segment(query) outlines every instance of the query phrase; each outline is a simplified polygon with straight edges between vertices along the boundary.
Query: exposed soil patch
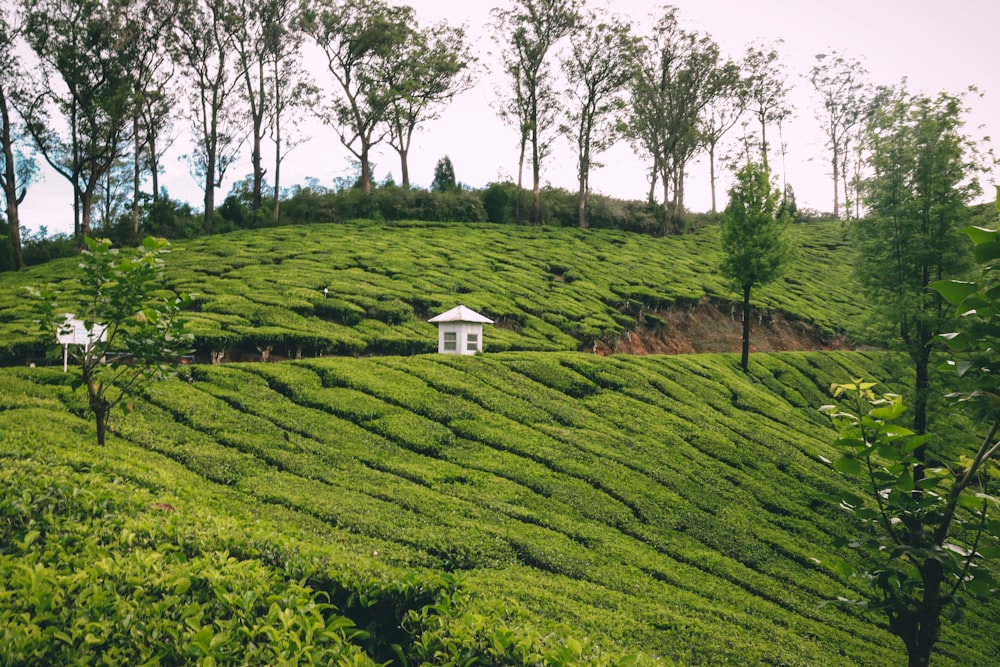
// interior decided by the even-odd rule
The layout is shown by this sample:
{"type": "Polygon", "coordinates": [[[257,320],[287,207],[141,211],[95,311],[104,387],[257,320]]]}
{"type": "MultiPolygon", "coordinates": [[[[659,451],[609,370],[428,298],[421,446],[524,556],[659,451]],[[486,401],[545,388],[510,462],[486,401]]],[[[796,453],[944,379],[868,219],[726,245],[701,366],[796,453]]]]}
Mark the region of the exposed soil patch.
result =
{"type": "MultiPolygon", "coordinates": [[[[612,342],[598,340],[583,346],[585,351],[601,354],[667,354],[740,352],[742,343],[742,310],[739,304],[718,304],[706,298],[694,306],[677,306],[644,314],[637,329],[627,332],[612,342]]],[[[852,342],[839,336],[831,338],[807,322],[787,319],[782,313],[752,310],[750,352],[841,350],[852,349],[852,342]]]]}

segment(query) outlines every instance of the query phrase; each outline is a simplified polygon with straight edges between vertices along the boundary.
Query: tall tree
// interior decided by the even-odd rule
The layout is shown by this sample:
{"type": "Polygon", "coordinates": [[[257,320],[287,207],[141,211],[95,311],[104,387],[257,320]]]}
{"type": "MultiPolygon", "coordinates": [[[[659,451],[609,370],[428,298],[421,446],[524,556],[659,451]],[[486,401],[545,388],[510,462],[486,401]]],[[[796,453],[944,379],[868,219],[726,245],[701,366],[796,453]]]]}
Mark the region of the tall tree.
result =
{"type": "Polygon", "coordinates": [[[14,55],[21,30],[21,18],[7,15],[8,7],[0,7],[0,185],[10,240],[12,265],[15,270],[25,267],[22,249],[20,212],[19,207],[26,195],[27,189],[34,177],[36,166],[34,159],[25,155],[20,146],[23,142],[20,130],[16,126],[14,101],[23,82],[19,59],[14,55]]]}
{"type": "Polygon", "coordinates": [[[28,128],[45,160],[72,185],[74,196],[74,232],[80,239],[90,232],[92,204],[100,181],[124,153],[130,125],[134,81],[125,56],[133,47],[136,37],[128,28],[120,4],[95,0],[40,0],[26,5],[25,36],[39,60],[38,76],[34,80],[35,88],[22,111],[28,128]]]}
{"type": "MultiPolygon", "coordinates": [[[[908,667],[928,667],[946,620],[957,622],[971,606],[968,600],[996,598],[995,568],[985,567],[987,561],[1000,559],[1000,521],[996,521],[1000,500],[993,491],[1000,447],[1000,359],[996,353],[1000,339],[1000,291],[996,287],[997,260],[1000,256],[1000,231],[971,225],[963,231],[973,240],[975,261],[982,266],[975,280],[939,280],[929,286],[957,309],[958,329],[936,337],[960,355],[948,361],[961,380],[961,391],[949,394],[952,408],[964,407],[971,413],[966,437],[960,437],[962,455],[924,474],[925,459],[920,455],[931,436],[917,434],[891,422],[903,413],[902,397],[893,394],[876,396],[869,381],[833,385],[835,395],[850,398],[845,410],[833,405],[823,407],[840,431],[835,446],[843,453],[834,465],[839,472],[861,478],[870,498],[868,503],[846,494],[838,504],[854,514],[860,535],[842,542],[858,552],[862,559],[858,568],[839,559],[832,564],[841,574],[856,574],[868,585],[860,587],[862,600],[839,598],[835,604],[875,611],[887,622],[887,629],[905,644],[908,667]]],[[[996,207],[1000,212],[1000,185],[996,207]]]]}
{"type": "Polygon", "coordinates": [[[443,23],[424,29],[415,29],[412,36],[403,47],[404,51],[393,81],[388,82],[397,93],[392,96],[386,116],[388,127],[388,143],[398,153],[401,163],[401,183],[404,188],[410,188],[408,156],[413,135],[419,125],[437,118],[441,107],[473,84],[469,66],[475,61],[462,29],[453,28],[443,23]]]}
{"type": "Polygon", "coordinates": [[[760,144],[762,165],[765,169],[769,170],[768,154],[770,146],[767,139],[767,127],[779,124],[792,115],[792,108],[788,98],[790,90],[784,70],[784,66],[777,51],[760,45],[750,45],[747,50],[742,66],[748,85],[748,110],[756,119],[760,127],[760,144]]]}
{"type": "Polygon", "coordinates": [[[721,266],[722,272],[742,291],[743,328],[741,365],[744,372],[748,371],[750,335],[750,301],[752,288],[772,281],[779,277],[788,264],[793,250],[788,231],[790,220],[786,214],[779,213],[780,192],[772,186],[769,173],[761,164],[749,163],[739,170],[736,183],[730,191],[729,203],[723,214],[722,241],[725,255],[721,266]]]}
{"type": "Polygon", "coordinates": [[[246,106],[246,116],[249,121],[252,171],[251,207],[255,212],[262,207],[263,197],[262,192],[265,172],[262,152],[264,139],[268,131],[268,120],[273,118],[272,106],[274,101],[270,84],[270,59],[274,57],[271,41],[283,27],[280,23],[284,13],[284,4],[275,0],[233,0],[234,20],[230,23],[233,32],[232,41],[236,54],[238,76],[241,81],[241,96],[246,106]]]}
{"type": "Polygon", "coordinates": [[[581,228],[587,228],[587,209],[591,168],[601,165],[595,159],[598,154],[610,148],[619,135],[619,113],[625,109],[624,93],[636,74],[634,67],[641,49],[641,40],[633,35],[632,26],[616,17],[606,17],[592,11],[572,34],[570,51],[563,59],[563,70],[570,86],[568,93],[571,106],[568,113],[569,121],[564,130],[575,142],[577,150],[578,198],[578,221],[581,228]]]}
{"type": "Polygon", "coordinates": [[[653,157],[653,169],[663,187],[664,231],[679,231],[684,207],[684,182],[686,165],[700,147],[699,120],[703,109],[715,94],[713,87],[719,56],[718,46],[709,37],[681,28],[676,7],[668,7],[656,24],[649,39],[645,57],[642,61],[632,90],[631,132],[635,142],[653,157]]]}
{"type": "Polygon", "coordinates": [[[446,155],[438,161],[435,167],[434,176],[431,186],[431,190],[435,192],[449,192],[457,189],[456,179],[453,165],[450,157],[446,155]]]}
{"type": "Polygon", "coordinates": [[[712,92],[700,115],[698,129],[702,144],[707,151],[709,162],[711,201],[711,210],[713,214],[717,212],[716,185],[716,160],[718,147],[723,138],[744,116],[747,106],[747,83],[741,76],[738,66],[731,62],[727,62],[716,68],[710,88],[712,92]]]}
{"type": "Polygon", "coordinates": [[[555,92],[554,73],[550,60],[553,47],[571,32],[579,20],[580,0],[514,0],[513,8],[493,10],[498,38],[510,46],[502,55],[504,71],[512,87],[512,93],[502,107],[500,115],[518,128],[520,152],[518,172],[518,222],[521,222],[520,193],[522,189],[525,154],[530,145],[533,183],[532,221],[537,224],[541,222],[541,206],[540,187],[542,162],[550,150],[558,120],[558,98],[555,92]]]}
{"type": "MultiPolygon", "coordinates": [[[[943,93],[933,98],[900,90],[878,107],[865,128],[870,177],[862,182],[861,191],[868,217],[851,225],[857,250],[856,273],[881,322],[885,325],[889,342],[906,353],[915,367],[914,430],[919,434],[926,432],[931,343],[936,334],[947,330],[952,317],[939,295],[928,287],[935,280],[961,277],[971,264],[970,250],[956,232],[961,225],[967,204],[980,193],[974,145],[963,132],[964,102],[959,96],[943,93]]],[[[922,449],[916,456],[923,459],[922,449]]]]}
{"type": "Polygon", "coordinates": [[[323,119],[336,129],[341,142],[360,163],[361,173],[360,181],[362,192],[370,193],[372,185],[370,154],[372,148],[386,137],[384,122],[398,90],[394,83],[408,43],[414,37],[412,8],[391,6],[380,0],[345,0],[339,4],[331,0],[317,0],[304,10],[301,23],[302,30],[313,39],[325,54],[328,69],[339,89],[322,115],[323,119]]]}
{"type": "Polygon", "coordinates": [[[265,35],[264,50],[269,67],[268,80],[271,97],[271,136],[274,146],[274,192],[272,218],[276,223],[279,217],[281,193],[281,166],[285,156],[304,139],[298,130],[307,114],[291,112],[315,108],[318,96],[318,90],[303,68],[299,35],[297,28],[301,7],[298,3],[287,3],[280,0],[268,0],[273,18],[265,35]]]}
{"type": "Polygon", "coordinates": [[[244,138],[234,100],[240,80],[232,61],[232,24],[234,16],[226,0],[179,0],[171,44],[172,55],[186,77],[190,118],[195,135],[194,149],[188,158],[193,174],[204,192],[204,223],[207,231],[211,229],[215,215],[215,190],[222,185],[227,170],[235,160],[244,138]]]}
{"type": "Polygon", "coordinates": [[[817,109],[816,116],[823,127],[831,157],[833,189],[833,213],[835,218],[840,218],[840,194],[842,180],[845,203],[845,209],[849,215],[847,163],[850,153],[850,142],[853,128],[862,123],[870,94],[866,78],[867,72],[859,61],[834,52],[830,54],[819,54],[815,56],[817,62],[810,71],[809,78],[822,103],[822,109],[817,109]]]}
{"type": "MultiPolygon", "coordinates": [[[[132,146],[130,204],[133,237],[138,240],[141,212],[143,176],[148,172],[152,181],[151,193],[154,201],[157,199],[159,160],[171,141],[162,139],[169,136],[171,117],[176,111],[176,101],[171,87],[174,70],[167,48],[167,40],[174,17],[153,0],[133,0],[123,4],[123,22],[128,33],[134,37],[121,54],[132,81],[131,128],[132,146]]],[[[110,171],[104,183],[111,186],[110,171]]]]}

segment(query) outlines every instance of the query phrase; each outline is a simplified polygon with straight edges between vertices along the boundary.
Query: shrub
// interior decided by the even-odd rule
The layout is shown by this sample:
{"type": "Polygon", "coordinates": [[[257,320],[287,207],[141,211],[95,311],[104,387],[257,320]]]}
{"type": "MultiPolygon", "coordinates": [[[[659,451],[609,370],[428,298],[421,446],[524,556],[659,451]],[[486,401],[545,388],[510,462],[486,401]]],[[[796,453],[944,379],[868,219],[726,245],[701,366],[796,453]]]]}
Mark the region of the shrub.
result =
{"type": "Polygon", "coordinates": [[[513,220],[512,204],[516,187],[513,183],[492,183],[487,186],[482,195],[483,206],[488,221],[499,224],[510,222],[513,220]]]}

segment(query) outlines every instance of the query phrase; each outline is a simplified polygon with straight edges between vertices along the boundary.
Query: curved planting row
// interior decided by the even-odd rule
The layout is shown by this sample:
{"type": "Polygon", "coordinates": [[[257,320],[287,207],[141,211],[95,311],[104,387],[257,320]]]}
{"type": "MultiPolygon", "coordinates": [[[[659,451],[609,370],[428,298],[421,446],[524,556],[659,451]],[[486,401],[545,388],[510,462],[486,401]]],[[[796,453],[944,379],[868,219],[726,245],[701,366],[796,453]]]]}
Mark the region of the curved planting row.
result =
{"type": "MultiPolygon", "coordinates": [[[[462,357],[435,355],[360,359],[326,358],[279,364],[199,366],[186,370],[183,379],[151,385],[131,415],[112,424],[118,438],[175,460],[213,486],[285,515],[291,525],[387,567],[456,572],[485,614],[497,604],[522,604],[541,619],[566,622],[604,646],[617,645],[667,657],[681,664],[889,664],[901,653],[892,636],[872,628],[872,619],[819,607],[822,601],[847,593],[854,584],[816,564],[830,557],[832,540],[852,533],[846,517],[824,498],[844,489],[845,481],[829,469],[831,429],[816,413],[832,380],[887,374],[888,356],[856,353],[755,355],[748,376],[731,355],[602,358],[584,354],[520,352],[462,357]]],[[[989,643],[969,645],[946,642],[942,663],[971,664],[987,659],[989,643]]],[[[984,632],[998,615],[992,608],[983,619],[971,615],[965,631],[984,632]]]]}
{"type": "MultiPolygon", "coordinates": [[[[659,239],[617,231],[511,227],[486,224],[429,225],[358,222],[256,230],[175,242],[165,265],[165,286],[192,296],[189,326],[201,359],[212,353],[234,360],[311,357],[322,354],[414,354],[434,351],[437,337],[427,318],[462,303],[493,318],[497,324],[488,331],[486,345],[488,350],[576,350],[599,339],[608,343],[637,328],[649,311],[709,299],[733,302],[739,298],[717,274],[721,256],[717,228],[709,227],[696,234],[659,239]]],[[[812,323],[831,337],[861,313],[849,281],[849,251],[836,224],[819,223],[799,228],[800,256],[787,281],[755,291],[754,305],[812,323]]],[[[76,261],[67,258],[5,276],[0,291],[0,364],[40,360],[46,346],[22,287],[56,284],[70,313],[76,291],[76,261]]]]}
{"type": "MultiPolygon", "coordinates": [[[[870,373],[874,359],[853,353],[760,355],[754,381],[739,372],[734,358],[714,355],[664,358],[600,357],[577,354],[512,353],[464,359],[439,355],[364,359],[327,358],[286,364],[197,367],[188,383],[153,386],[147,400],[162,411],[161,430],[175,420],[237,459],[226,483],[265,502],[277,504],[363,538],[382,559],[396,564],[466,571],[465,577],[492,587],[493,571],[535,571],[562,606],[580,606],[566,616],[591,628],[605,622],[614,641],[640,640],[667,655],[694,655],[703,633],[734,625],[768,641],[758,656],[800,654],[797,637],[816,636],[812,656],[849,646],[860,655],[872,648],[855,618],[818,609],[821,601],[844,593],[851,584],[824,571],[812,560],[827,555],[819,546],[848,533],[843,517],[816,498],[840,489],[843,481],[821,465],[830,431],[816,413],[830,380],[870,373]],[[663,614],[683,616],[691,638],[656,630],[663,614]],[[608,600],[632,609],[638,595],[642,600],[629,628],[621,627],[608,600]]],[[[725,661],[749,649],[740,642],[708,650],[714,661],[725,661]]],[[[515,588],[496,592],[533,604],[535,591],[515,588]]],[[[879,637],[876,650],[892,650],[892,639],[879,637]]]]}

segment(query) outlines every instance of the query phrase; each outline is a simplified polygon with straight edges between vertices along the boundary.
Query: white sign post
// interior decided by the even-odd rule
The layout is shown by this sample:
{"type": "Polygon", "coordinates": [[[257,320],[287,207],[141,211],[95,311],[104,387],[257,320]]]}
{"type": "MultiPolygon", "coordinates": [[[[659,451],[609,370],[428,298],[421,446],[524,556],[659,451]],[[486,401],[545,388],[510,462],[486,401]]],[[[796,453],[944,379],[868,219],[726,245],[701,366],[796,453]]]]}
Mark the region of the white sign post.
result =
{"type": "Polygon", "coordinates": [[[64,373],[68,371],[68,345],[84,345],[86,350],[94,343],[106,340],[107,332],[107,325],[94,323],[91,328],[87,329],[85,323],[81,320],[76,319],[72,313],[66,313],[64,322],[57,330],[57,342],[64,346],[64,373]]]}

